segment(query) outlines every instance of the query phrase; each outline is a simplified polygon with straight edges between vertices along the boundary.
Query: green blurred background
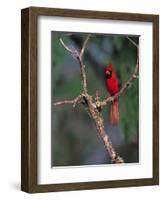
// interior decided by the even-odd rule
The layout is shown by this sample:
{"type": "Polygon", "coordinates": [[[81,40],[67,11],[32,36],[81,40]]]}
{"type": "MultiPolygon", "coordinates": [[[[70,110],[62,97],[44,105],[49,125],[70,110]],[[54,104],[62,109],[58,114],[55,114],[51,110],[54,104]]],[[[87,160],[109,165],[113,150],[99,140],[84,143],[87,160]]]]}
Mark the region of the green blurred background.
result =
{"type": "MultiPolygon", "coordinates": [[[[80,50],[87,34],[83,33],[75,33],[51,32],[52,62],[52,144],[52,166],[62,166],[85,165],[106,164],[110,163],[110,160],[102,142],[96,131],[93,121],[92,121],[82,105],[79,105],[74,108],[70,105],[53,106],[53,102],[55,102],[66,99],[72,99],[81,93],[81,83],[79,65],[76,59],[68,51],[64,49],[59,40],[60,36],[68,47],[80,50]]],[[[97,89],[102,99],[109,95],[105,86],[105,81],[104,68],[110,63],[112,63],[118,75],[121,86],[128,80],[134,69],[137,57],[137,51],[135,46],[129,41],[125,35],[114,35],[92,34],[85,51],[84,58],[84,62],[86,66],[86,70],[88,85],[88,91],[90,95],[94,95],[97,89]]],[[[124,94],[120,97],[119,102],[120,122],[117,127],[111,127],[109,120],[109,112],[110,108],[108,104],[102,111],[106,131],[109,135],[112,141],[114,147],[119,154],[124,159],[125,163],[132,163],[139,162],[139,82],[137,79],[131,88],[124,94]]],[[[130,36],[130,38],[138,44],[139,42],[139,36],[130,36]]]]}

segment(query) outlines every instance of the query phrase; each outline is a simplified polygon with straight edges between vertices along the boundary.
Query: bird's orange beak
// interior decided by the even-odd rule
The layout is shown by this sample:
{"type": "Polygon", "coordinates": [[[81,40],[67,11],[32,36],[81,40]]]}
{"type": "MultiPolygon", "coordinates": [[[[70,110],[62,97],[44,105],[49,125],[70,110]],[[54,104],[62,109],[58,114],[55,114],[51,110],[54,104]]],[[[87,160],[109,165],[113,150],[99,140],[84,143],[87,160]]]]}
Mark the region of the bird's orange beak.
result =
{"type": "Polygon", "coordinates": [[[105,74],[107,75],[111,75],[111,72],[108,70],[106,70],[105,74]]]}

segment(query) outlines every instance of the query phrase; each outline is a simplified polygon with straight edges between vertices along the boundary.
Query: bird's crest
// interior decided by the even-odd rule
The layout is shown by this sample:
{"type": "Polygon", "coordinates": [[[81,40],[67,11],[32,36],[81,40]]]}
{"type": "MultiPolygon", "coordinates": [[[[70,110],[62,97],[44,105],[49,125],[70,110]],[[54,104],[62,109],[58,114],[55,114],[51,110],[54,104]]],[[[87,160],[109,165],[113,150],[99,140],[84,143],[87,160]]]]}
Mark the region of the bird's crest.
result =
{"type": "Polygon", "coordinates": [[[113,70],[113,68],[112,64],[109,64],[106,68],[106,70],[113,70]]]}

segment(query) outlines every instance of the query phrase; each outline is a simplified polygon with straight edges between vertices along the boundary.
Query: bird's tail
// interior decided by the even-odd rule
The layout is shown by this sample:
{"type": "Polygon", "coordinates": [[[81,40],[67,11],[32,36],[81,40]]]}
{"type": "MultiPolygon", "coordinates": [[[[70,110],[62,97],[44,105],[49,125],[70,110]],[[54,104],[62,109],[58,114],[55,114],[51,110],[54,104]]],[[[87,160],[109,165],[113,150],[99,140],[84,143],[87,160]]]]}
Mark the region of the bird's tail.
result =
{"type": "Polygon", "coordinates": [[[118,125],[119,121],[119,111],[118,104],[118,100],[117,99],[113,101],[111,105],[110,115],[111,125],[114,126],[118,125]]]}

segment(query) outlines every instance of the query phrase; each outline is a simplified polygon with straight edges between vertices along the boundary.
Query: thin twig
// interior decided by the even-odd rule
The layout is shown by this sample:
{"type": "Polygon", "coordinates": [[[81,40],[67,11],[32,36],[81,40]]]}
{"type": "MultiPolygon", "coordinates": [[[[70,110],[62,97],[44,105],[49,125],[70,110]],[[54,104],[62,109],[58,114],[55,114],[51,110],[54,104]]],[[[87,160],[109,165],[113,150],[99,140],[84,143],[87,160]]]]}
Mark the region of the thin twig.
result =
{"type": "Polygon", "coordinates": [[[128,36],[125,37],[132,43],[132,44],[138,48],[140,47],[128,36]]]}
{"type": "Polygon", "coordinates": [[[75,98],[71,100],[67,100],[59,101],[53,104],[55,106],[67,104],[73,104],[73,107],[75,107],[78,102],[82,99],[82,95],[80,95],[75,98]]]}
{"type": "Polygon", "coordinates": [[[91,35],[89,34],[88,34],[83,44],[82,48],[78,57],[77,57],[79,61],[80,67],[81,75],[83,86],[83,94],[86,95],[87,95],[87,79],[86,75],[85,66],[83,62],[83,55],[85,51],[85,49],[91,35]]]}
{"type": "Polygon", "coordinates": [[[80,57],[84,56],[83,55],[87,44],[91,35],[89,34],[86,38],[84,42],[83,46],[80,52],[80,57]]]}
{"type": "Polygon", "coordinates": [[[72,49],[70,48],[64,43],[62,38],[59,39],[59,40],[65,49],[69,52],[73,54],[78,54],[78,51],[76,49],[72,49]]]}

